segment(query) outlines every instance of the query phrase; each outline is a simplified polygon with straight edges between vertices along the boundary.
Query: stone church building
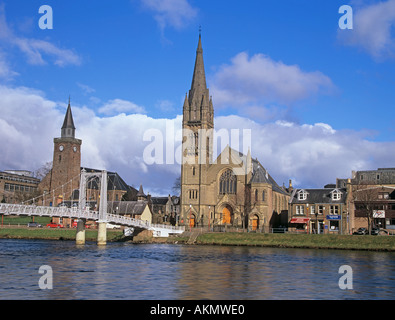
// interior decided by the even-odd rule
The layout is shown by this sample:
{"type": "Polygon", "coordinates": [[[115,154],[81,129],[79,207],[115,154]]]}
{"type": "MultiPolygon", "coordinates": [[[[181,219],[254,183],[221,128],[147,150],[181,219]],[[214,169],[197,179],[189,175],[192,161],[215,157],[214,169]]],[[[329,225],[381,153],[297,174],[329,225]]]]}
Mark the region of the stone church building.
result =
{"type": "Polygon", "coordinates": [[[181,211],[180,224],[190,227],[206,226],[215,228],[219,226],[230,226],[268,232],[270,228],[287,224],[288,203],[290,198],[289,188],[280,187],[273,178],[257,159],[252,158],[250,151],[245,155],[227,146],[213,162],[213,147],[214,113],[213,101],[206,83],[201,36],[199,36],[191,88],[185,98],[183,109],[183,156],[181,168],[181,211]]]}

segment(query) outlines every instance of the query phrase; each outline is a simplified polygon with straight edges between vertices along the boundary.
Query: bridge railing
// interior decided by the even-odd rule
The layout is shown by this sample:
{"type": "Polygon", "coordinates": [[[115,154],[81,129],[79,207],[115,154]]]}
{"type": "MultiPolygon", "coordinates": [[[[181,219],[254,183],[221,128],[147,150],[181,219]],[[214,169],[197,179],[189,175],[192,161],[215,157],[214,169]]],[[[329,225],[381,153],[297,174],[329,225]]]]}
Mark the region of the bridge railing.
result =
{"type": "Polygon", "coordinates": [[[28,205],[6,204],[0,204],[0,214],[13,215],[27,215],[55,217],[81,218],[92,220],[98,220],[98,212],[94,211],[82,210],[77,208],[57,207],[51,207],[28,205]]]}
{"type": "MultiPolygon", "coordinates": [[[[0,204],[0,214],[11,215],[45,216],[51,217],[74,218],[92,220],[96,221],[99,220],[99,213],[96,211],[92,211],[75,208],[61,207],[63,206],[55,207],[51,207],[28,205],[6,204],[0,204]]],[[[121,225],[139,227],[145,229],[163,229],[175,231],[184,231],[186,227],[177,227],[169,225],[157,224],[151,224],[147,221],[113,214],[112,214],[107,214],[107,222],[121,225]]]]}
{"type": "Polygon", "coordinates": [[[180,225],[179,227],[170,225],[158,224],[151,224],[150,226],[154,228],[171,229],[169,230],[180,231],[185,231],[185,227],[183,226],[181,227],[180,225]]]}

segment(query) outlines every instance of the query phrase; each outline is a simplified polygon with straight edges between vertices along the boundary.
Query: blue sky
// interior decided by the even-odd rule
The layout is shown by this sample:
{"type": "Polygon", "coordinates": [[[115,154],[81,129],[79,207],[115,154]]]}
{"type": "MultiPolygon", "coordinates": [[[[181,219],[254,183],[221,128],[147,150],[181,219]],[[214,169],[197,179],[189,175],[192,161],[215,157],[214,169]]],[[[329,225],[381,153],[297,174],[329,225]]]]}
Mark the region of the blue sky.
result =
{"type": "Polygon", "coordinates": [[[168,194],[179,170],[177,165],[148,165],[142,160],[144,145],[142,134],[151,127],[164,128],[166,119],[179,127],[183,99],[191,84],[199,26],[201,27],[207,81],[214,103],[216,128],[253,128],[253,153],[281,185],[289,179],[303,187],[319,187],[334,182],[337,177],[349,177],[352,170],[375,169],[379,167],[394,167],[395,115],[393,104],[395,100],[395,41],[394,37],[395,1],[344,1],[280,0],[250,1],[132,0],[104,1],[72,0],[68,1],[2,0],[0,16],[0,83],[3,100],[0,104],[1,139],[10,143],[0,161],[0,169],[35,169],[52,158],[52,138],[59,135],[67,101],[70,94],[78,137],[83,140],[83,165],[117,171],[132,186],[144,185],[154,194],[168,194]],[[346,4],[353,8],[354,30],[340,30],[338,24],[340,18],[339,7],[346,4]],[[53,8],[53,30],[39,29],[39,7],[45,4],[53,8]]]}

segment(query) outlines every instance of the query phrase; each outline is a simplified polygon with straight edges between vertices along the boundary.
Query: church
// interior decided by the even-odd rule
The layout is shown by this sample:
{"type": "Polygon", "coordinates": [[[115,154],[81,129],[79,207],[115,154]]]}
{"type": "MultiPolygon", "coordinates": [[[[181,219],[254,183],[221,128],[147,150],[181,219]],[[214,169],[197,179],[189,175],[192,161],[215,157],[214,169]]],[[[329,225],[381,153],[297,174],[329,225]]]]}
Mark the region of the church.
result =
{"type": "Polygon", "coordinates": [[[189,227],[202,226],[217,229],[225,226],[230,227],[243,228],[254,231],[268,232],[271,228],[288,224],[288,204],[292,187],[291,182],[288,188],[280,187],[273,178],[257,159],[253,159],[250,151],[245,155],[227,145],[217,158],[213,159],[213,146],[214,112],[213,101],[206,83],[201,34],[199,38],[191,88],[184,101],[182,126],[183,132],[183,149],[181,171],[181,211],[180,224],[189,227]]]}

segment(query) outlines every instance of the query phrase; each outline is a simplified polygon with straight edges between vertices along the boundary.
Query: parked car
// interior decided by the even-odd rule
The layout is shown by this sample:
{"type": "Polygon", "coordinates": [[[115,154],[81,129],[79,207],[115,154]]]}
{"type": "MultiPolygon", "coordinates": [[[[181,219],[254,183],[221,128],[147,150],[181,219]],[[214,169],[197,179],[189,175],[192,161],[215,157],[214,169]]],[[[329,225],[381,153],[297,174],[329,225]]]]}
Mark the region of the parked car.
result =
{"type": "Polygon", "coordinates": [[[29,222],[27,225],[27,227],[34,227],[41,228],[42,226],[42,225],[36,222],[29,222]]]}
{"type": "Polygon", "coordinates": [[[359,228],[358,230],[353,233],[353,235],[366,235],[368,232],[369,231],[365,228],[359,228]]]}
{"type": "Polygon", "coordinates": [[[371,235],[378,235],[380,231],[380,229],[378,228],[372,228],[371,231],[371,235]]]}
{"type": "Polygon", "coordinates": [[[64,228],[64,225],[62,224],[52,223],[50,223],[45,226],[48,228],[64,228]]]}
{"type": "MultiPolygon", "coordinates": [[[[78,222],[76,219],[75,222],[74,220],[71,226],[73,228],[77,228],[78,222]]],[[[90,225],[89,224],[85,224],[85,228],[88,229],[90,228],[90,225]]]]}

